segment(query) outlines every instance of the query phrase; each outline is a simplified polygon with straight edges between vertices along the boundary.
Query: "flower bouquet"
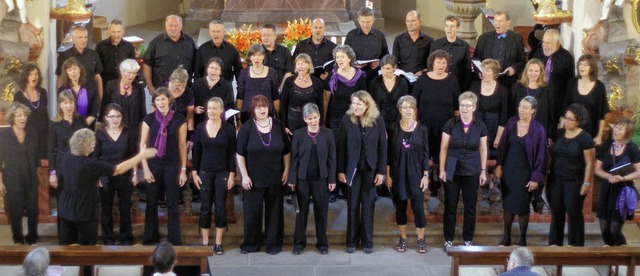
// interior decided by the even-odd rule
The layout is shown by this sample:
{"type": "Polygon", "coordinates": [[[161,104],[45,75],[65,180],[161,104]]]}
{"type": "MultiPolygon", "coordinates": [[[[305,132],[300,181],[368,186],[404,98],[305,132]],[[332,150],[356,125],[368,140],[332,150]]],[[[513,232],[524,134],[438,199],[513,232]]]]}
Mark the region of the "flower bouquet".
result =
{"type": "Polygon", "coordinates": [[[255,30],[252,30],[252,25],[243,24],[239,30],[234,28],[229,34],[227,41],[235,46],[240,54],[242,58],[246,58],[246,56],[251,45],[255,44],[259,44],[261,40],[259,31],[255,30]]]}
{"type": "Polygon", "coordinates": [[[311,22],[308,18],[302,19],[301,17],[298,21],[296,18],[293,22],[287,21],[287,26],[284,32],[284,37],[282,45],[286,47],[292,52],[294,47],[298,44],[298,42],[311,36],[311,22]]]}

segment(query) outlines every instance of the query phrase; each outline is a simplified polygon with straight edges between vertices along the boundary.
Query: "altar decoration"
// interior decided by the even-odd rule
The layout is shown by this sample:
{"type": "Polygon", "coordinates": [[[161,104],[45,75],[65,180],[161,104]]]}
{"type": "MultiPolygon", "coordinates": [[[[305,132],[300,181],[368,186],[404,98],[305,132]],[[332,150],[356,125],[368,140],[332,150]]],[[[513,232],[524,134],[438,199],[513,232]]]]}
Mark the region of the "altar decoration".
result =
{"type": "Polygon", "coordinates": [[[240,54],[242,58],[246,58],[249,49],[251,45],[260,43],[261,39],[260,33],[256,30],[252,30],[252,25],[243,24],[240,29],[233,29],[229,34],[227,41],[235,46],[240,54]]]}
{"type": "Polygon", "coordinates": [[[311,35],[311,21],[307,18],[304,19],[300,18],[300,20],[296,19],[292,22],[287,20],[287,26],[284,32],[284,37],[282,45],[286,47],[293,52],[294,48],[298,43],[300,41],[309,38],[311,35]]]}

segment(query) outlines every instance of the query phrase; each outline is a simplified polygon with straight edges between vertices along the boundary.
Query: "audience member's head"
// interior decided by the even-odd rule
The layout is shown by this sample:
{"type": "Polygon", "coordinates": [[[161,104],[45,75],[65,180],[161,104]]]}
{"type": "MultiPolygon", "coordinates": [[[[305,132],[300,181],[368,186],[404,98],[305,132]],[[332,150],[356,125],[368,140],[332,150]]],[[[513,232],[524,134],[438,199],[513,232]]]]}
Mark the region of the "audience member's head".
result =
{"type": "Polygon", "coordinates": [[[159,273],[166,273],[172,271],[175,264],[177,263],[176,252],[172,245],[170,243],[164,242],[157,246],[153,253],[152,258],[152,262],[156,271],[159,273]]]}
{"type": "Polygon", "coordinates": [[[48,267],[50,262],[50,257],[49,253],[47,249],[43,247],[38,247],[28,253],[24,260],[23,265],[23,272],[25,276],[46,276],[48,267]]]}
{"type": "Polygon", "coordinates": [[[531,251],[525,247],[520,247],[511,252],[511,253],[509,257],[507,266],[507,270],[510,270],[516,267],[523,266],[527,267],[531,267],[534,263],[534,257],[531,251]]]}

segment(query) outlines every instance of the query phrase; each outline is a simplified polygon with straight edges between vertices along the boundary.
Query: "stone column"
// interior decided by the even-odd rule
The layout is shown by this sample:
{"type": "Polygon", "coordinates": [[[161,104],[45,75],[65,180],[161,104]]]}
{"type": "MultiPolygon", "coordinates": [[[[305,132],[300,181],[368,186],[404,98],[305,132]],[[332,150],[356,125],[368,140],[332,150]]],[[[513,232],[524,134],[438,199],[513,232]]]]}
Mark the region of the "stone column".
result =
{"type": "Polygon", "coordinates": [[[197,33],[200,28],[208,28],[208,23],[215,19],[220,19],[224,8],[225,0],[192,0],[190,6],[188,13],[185,20],[184,28],[185,32],[190,33],[197,33]]]}
{"type": "Polygon", "coordinates": [[[460,18],[461,22],[461,27],[458,33],[458,37],[468,42],[471,46],[475,46],[477,39],[478,35],[479,35],[475,29],[474,22],[476,18],[481,12],[480,8],[484,7],[486,4],[486,0],[445,0],[445,5],[448,11],[452,12],[460,18]]]}

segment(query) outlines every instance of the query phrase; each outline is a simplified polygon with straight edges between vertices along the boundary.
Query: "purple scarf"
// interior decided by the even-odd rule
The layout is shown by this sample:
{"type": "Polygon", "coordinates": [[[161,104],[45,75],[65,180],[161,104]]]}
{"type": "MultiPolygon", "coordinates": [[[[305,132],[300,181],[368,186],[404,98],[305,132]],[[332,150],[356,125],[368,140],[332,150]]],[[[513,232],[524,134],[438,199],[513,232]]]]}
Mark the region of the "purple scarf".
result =
{"type": "Polygon", "coordinates": [[[620,216],[626,221],[627,215],[632,215],[636,209],[637,201],[637,196],[635,190],[629,186],[625,186],[622,190],[617,198],[616,208],[619,212],[620,216]]]}
{"type": "Polygon", "coordinates": [[[73,89],[69,88],[68,90],[71,94],[76,96],[77,106],[77,111],[80,116],[82,116],[86,117],[88,114],[89,103],[88,96],[86,88],[82,87],[81,87],[77,95],[74,93],[73,89]]]}
{"type": "Polygon", "coordinates": [[[361,76],[366,77],[365,73],[359,68],[355,68],[356,72],[354,76],[351,80],[346,79],[345,77],[337,73],[338,68],[336,66],[332,71],[332,75],[330,78],[329,83],[329,87],[332,94],[336,91],[339,82],[347,86],[352,87],[353,87],[361,76]]]}
{"type": "Polygon", "coordinates": [[[159,110],[155,110],[155,118],[160,124],[156,137],[154,145],[157,150],[157,157],[164,157],[166,151],[167,137],[168,133],[167,128],[172,119],[174,114],[174,110],[169,110],[166,116],[163,116],[159,110]]]}

